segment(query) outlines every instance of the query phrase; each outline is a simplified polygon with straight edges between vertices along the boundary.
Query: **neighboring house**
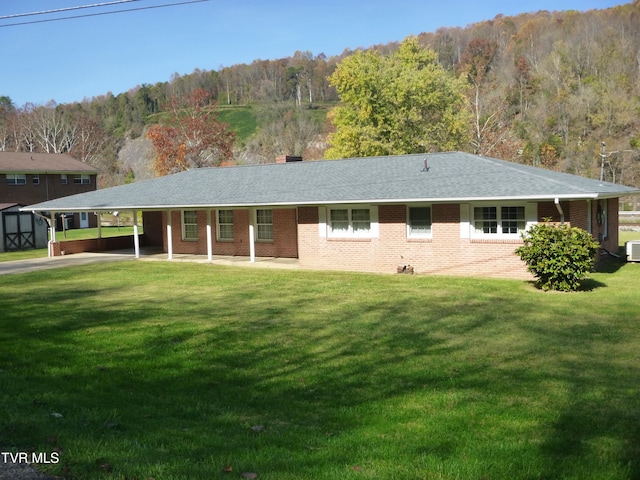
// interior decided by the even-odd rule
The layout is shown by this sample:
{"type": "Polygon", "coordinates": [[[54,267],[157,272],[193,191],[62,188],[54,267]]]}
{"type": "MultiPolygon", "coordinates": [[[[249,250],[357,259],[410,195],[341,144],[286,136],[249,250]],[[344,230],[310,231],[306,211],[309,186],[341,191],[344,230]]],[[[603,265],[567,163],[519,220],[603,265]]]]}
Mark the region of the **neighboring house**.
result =
{"type": "Polygon", "coordinates": [[[393,273],[410,265],[415,273],[522,277],[528,275],[524,264],[513,252],[522,242],[521,235],[530,225],[548,219],[587,229],[607,250],[618,251],[618,197],[640,193],[639,189],[465,153],[450,152],[307,162],[299,161],[278,164],[199,169],[29,206],[31,210],[53,212],[69,211],[84,212],[131,210],[143,212],[144,233],[141,244],[161,246],[171,260],[174,254],[223,255],[297,258],[301,268],[393,273]]]}
{"type": "MultiPolygon", "coordinates": [[[[0,156],[0,203],[17,203],[23,205],[38,203],[61,197],[97,190],[97,178],[98,170],[65,154],[58,154],[13,152],[1,151],[0,156]]],[[[66,228],[78,228],[95,227],[97,223],[97,217],[89,212],[61,215],[66,212],[61,212],[56,218],[57,229],[62,230],[64,220],[66,228]]]]}
{"type": "Polygon", "coordinates": [[[4,204],[0,203],[0,252],[4,252],[47,247],[48,238],[47,231],[47,224],[43,218],[28,212],[22,212],[18,209],[22,206],[15,203],[4,204]]]}

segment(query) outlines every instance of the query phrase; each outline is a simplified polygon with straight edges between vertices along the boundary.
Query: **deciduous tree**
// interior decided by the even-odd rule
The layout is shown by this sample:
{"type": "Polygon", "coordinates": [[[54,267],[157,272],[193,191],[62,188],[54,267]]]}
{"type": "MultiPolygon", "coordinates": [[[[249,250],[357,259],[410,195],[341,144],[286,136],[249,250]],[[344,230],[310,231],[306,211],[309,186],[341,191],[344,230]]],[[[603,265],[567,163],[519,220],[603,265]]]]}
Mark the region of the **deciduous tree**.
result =
{"type": "Polygon", "coordinates": [[[340,97],[341,103],[333,109],[330,116],[336,128],[329,136],[330,147],[325,156],[329,158],[417,153],[460,149],[467,144],[468,109],[465,100],[463,83],[448,73],[439,65],[435,52],[421,47],[416,37],[409,37],[391,54],[383,55],[376,51],[358,51],[340,63],[330,78],[340,97]]]}
{"type": "Polygon", "coordinates": [[[235,135],[226,124],[218,120],[215,109],[215,104],[209,101],[209,94],[203,90],[195,90],[185,96],[179,98],[175,97],[171,98],[170,115],[166,124],[153,125],[148,131],[147,136],[151,141],[156,155],[154,162],[154,169],[159,176],[165,175],[193,168],[218,166],[224,161],[230,161],[233,157],[232,149],[235,135]]]}

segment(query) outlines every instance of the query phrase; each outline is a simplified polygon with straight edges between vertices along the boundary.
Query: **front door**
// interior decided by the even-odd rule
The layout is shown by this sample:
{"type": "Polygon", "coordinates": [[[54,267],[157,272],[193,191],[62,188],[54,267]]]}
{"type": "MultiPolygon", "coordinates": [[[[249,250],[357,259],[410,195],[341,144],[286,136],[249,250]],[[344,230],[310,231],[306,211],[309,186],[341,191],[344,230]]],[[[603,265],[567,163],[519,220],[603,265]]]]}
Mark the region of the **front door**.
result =
{"type": "Polygon", "coordinates": [[[80,215],[80,228],[88,228],[89,226],[88,213],[86,212],[81,212],[80,215]]]}

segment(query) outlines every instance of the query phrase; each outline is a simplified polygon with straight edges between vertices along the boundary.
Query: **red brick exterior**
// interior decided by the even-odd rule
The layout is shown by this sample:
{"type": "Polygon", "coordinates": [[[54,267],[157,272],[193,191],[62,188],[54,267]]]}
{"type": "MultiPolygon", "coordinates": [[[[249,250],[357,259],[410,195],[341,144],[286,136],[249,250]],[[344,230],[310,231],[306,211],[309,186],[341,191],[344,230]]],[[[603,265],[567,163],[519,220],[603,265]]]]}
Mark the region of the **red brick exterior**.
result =
{"type": "Polygon", "coordinates": [[[99,239],[69,240],[52,242],[53,252],[53,256],[67,255],[72,254],[86,252],[95,252],[117,250],[132,249],[134,243],[133,236],[121,236],[117,237],[111,237],[99,239]]]}
{"type": "Polygon", "coordinates": [[[62,183],[60,174],[39,174],[39,184],[33,184],[34,174],[26,174],[26,184],[22,185],[6,184],[6,174],[2,173],[0,176],[0,203],[19,203],[23,205],[29,205],[79,193],[83,193],[97,189],[97,176],[93,174],[89,176],[90,180],[90,184],[74,184],[74,174],[67,175],[67,184],[62,183]]]}
{"type": "MultiPolygon", "coordinates": [[[[433,274],[487,276],[514,278],[532,278],[525,265],[514,252],[522,243],[522,239],[489,239],[465,238],[461,231],[460,204],[434,204],[432,208],[432,239],[407,239],[406,227],[407,217],[406,205],[380,206],[378,210],[379,238],[363,239],[333,239],[321,236],[319,230],[320,215],[317,207],[300,207],[298,217],[300,266],[304,268],[344,270],[386,273],[398,272],[398,267],[412,265],[414,273],[433,274]]],[[[561,202],[565,223],[585,229],[589,226],[588,218],[589,202],[585,201],[561,202]]],[[[607,205],[608,236],[602,243],[603,247],[615,251],[618,247],[618,202],[616,198],[601,202],[607,205]]],[[[555,222],[561,222],[560,212],[553,202],[542,202],[537,205],[537,221],[541,222],[548,218],[555,222]]],[[[597,204],[591,206],[592,217],[590,225],[595,239],[604,231],[604,226],[596,224],[597,204]]]]}
{"type": "Polygon", "coordinates": [[[164,243],[165,230],[163,230],[163,211],[148,211],[146,212],[142,212],[142,227],[147,246],[162,247],[164,243]]]}
{"type": "MultiPolygon", "coordinates": [[[[273,209],[273,228],[274,236],[273,241],[255,241],[255,255],[259,257],[273,257],[298,258],[296,216],[296,208],[287,209],[273,209]]],[[[216,225],[216,210],[211,210],[211,221],[212,251],[213,255],[250,256],[249,227],[250,223],[249,210],[237,208],[234,212],[234,241],[217,240],[216,225]]],[[[197,212],[198,233],[197,240],[182,240],[182,211],[171,211],[172,227],[172,241],[173,253],[180,254],[186,254],[207,255],[207,211],[201,210],[197,212]]],[[[166,213],[163,213],[162,223],[165,233],[167,224],[166,213]]],[[[166,242],[163,251],[168,251],[166,242]]]]}
{"type": "MultiPolygon", "coordinates": [[[[602,248],[612,252],[617,252],[619,245],[619,228],[618,224],[619,212],[619,198],[611,198],[613,199],[595,200],[586,200],[566,202],[559,202],[564,215],[565,223],[591,232],[594,239],[599,242],[602,248]],[[598,217],[598,209],[606,210],[606,223],[600,223],[598,217]],[[591,213],[589,220],[589,209],[591,213]]],[[[556,205],[552,202],[543,202],[538,205],[538,220],[543,221],[548,218],[553,222],[560,222],[561,218],[556,205]]]]}
{"type": "MultiPolygon", "coordinates": [[[[374,238],[331,238],[321,232],[320,207],[304,207],[281,209],[273,209],[273,241],[255,243],[255,256],[298,258],[300,267],[310,269],[355,271],[381,273],[397,273],[398,267],[411,266],[416,274],[484,276],[531,279],[525,265],[514,252],[523,242],[517,238],[475,238],[463,229],[469,219],[461,218],[461,205],[456,203],[432,205],[432,238],[417,239],[407,238],[407,205],[381,205],[377,207],[378,235],[374,238]]],[[[618,247],[618,199],[591,201],[584,200],[560,203],[565,223],[585,229],[591,228],[595,239],[604,234],[605,226],[598,223],[598,204],[607,209],[608,235],[603,242],[603,247],[615,251],[618,247]]],[[[234,241],[217,241],[216,228],[216,210],[210,210],[210,218],[213,255],[249,256],[249,245],[250,210],[237,208],[234,212],[234,241]]],[[[182,212],[177,210],[171,212],[173,253],[207,255],[207,210],[197,212],[198,233],[195,240],[182,240],[182,212]]],[[[166,239],[167,212],[144,212],[143,217],[145,245],[163,245],[164,252],[168,251],[166,239]]],[[[560,212],[553,202],[537,203],[536,221],[540,222],[549,219],[554,222],[562,221],[560,212]]],[[[66,246],[74,242],[64,242],[66,253],[74,253],[75,246],[66,246]]]]}
{"type": "Polygon", "coordinates": [[[305,268],[387,273],[396,273],[398,266],[412,265],[415,273],[428,274],[495,276],[503,277],[530,278],[523,263],[513,252],[522,241],[480,241],[461,237],[459,204],[432,205],[432,239],[411,239],[406,236],[406,205],[380,206],[378,211],[379,225],[379,238],[359,240],[321,238],[318,233],[318,209],[314,207],[299,208],[299,237],[300,266],[305,268]]]}
{"type": "MultiPolygon", "coordinates": [[[[97,174],[89,174],[90,184],[78,184],[74,183],[74,174],[67,174],[67,184],[62,183],[61,174],[46,174],[42,173],[38,175],[39,183],[34,184],[34,178],[35,174],[26,174],[26,184],[21,184],[15,185],[6,183],[6,173],[0,174],[0,203],[17,203],[21,205],[26,206],[47,201],[53,199],[86,192],[92,191],[97,189],[97,174]]],[[[90,227],[97,227],[97,217],[91,212],[88,217],[90,227]]],[[[74,217],[73,222],[74,228],[78,228],[80,223],[79,213],[74,213],[74,217]]]]}

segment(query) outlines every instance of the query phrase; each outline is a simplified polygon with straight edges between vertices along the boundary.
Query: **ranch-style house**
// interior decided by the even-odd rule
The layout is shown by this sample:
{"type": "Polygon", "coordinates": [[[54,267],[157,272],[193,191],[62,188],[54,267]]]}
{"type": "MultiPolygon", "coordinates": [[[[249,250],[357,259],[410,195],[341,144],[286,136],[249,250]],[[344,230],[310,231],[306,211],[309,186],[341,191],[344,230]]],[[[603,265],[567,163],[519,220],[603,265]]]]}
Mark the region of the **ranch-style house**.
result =
{"type": "MultiPolygon", "coordinates": [[[[297,157],[283,157],[275,164],[196,169],[158,178],[39,203],[23,208],[48,216],[67,211],[95,213],[129,210],[143,213],[143,234],[134,226],[134,251],[139,256],[141,246],[157,246],[171,259],[177,254],[206,255],[210,261],[216,256],[277,257],[296,258],[300,268],[392,273],[409,268],[415,273],[512,277],[527,277],[526,266],[513,251],[523,242],[521,236],[531,224],[549,219],[585,229],[608,251],[618,250],[618,197],[640,193],[639,189],[466,153],[445,153],[386,156],[325,161],[302,161],[297,157]]],[[[60,243],[53,239],[51,253],[60,255],[60,243]]],[[[74,251],[70,244],[65,247],[67,254],[74,251]]]]}

